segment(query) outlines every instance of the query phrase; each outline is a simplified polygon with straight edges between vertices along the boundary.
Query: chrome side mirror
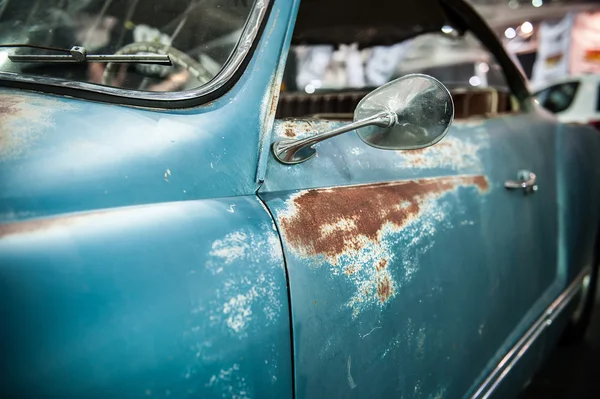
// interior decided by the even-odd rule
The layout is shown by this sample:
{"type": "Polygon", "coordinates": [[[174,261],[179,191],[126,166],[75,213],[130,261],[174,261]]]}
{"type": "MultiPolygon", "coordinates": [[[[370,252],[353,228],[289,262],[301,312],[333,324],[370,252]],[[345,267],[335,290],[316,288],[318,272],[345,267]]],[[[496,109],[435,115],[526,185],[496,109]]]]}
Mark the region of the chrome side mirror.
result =
{"type": "Polygon", "coordinates": [[[454,117],[454,107],[451,95],[443,84],[431,76],[419,74],[411,74],[392,81],[376,89],[363,98],[357,106],[354,113],[354,122],[345,126],[307,138],[276,141],[272,147],[275,158],[285,164],[294,164],[306,161],[316,153],[315,144],[327,139],[355,129],[362,141],[376,148],[392,150],[407,150],[425,148],[438,142],[446,135],[454,117]]]}

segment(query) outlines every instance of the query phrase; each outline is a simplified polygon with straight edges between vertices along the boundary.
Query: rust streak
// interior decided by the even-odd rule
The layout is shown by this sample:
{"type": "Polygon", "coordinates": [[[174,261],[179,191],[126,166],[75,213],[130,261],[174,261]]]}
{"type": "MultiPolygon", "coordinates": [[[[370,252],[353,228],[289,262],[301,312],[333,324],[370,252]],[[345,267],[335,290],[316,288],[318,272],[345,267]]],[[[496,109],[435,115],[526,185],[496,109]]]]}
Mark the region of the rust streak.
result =
{"type": "Polygon", "coordinates": [[[68,215],[66,216],[58,216],[5,223],[0,223],[0,238],[15,235],[29,234],[59,228],[66,228],[96,220],[100,220],[110,215],[126,214],[132,210],[131,209],[111,210],[102,210],[68,215]]]}
{"type": "MultiPolygon", "coordinates": [[[[281,214],[279,219],[282,229],[293,249],[305,256],[323,255],[333,264],[342,253],[349,251],[357,251],[364,246],[365,240],[376,242],[380,240],[384,226],[389,225],[399,229],[406,225],[409,221],[418,216],[425,200],[437,197],[460,186],[476,186],[481,193],[489,189],[485,175],[434,178],[399,182],[346,187],[330,189],[313,189],[304,192],[292,199],[295,211],[281,214]]],[[[382,271],[388,264],[382,260],[375,266],[382,271]]],[[[380,291],[385,294],[384,283],[380,291]]]]}
{"type": "Polygon", "coordinates": [[[71,108],[70,106],[49,97],[41,97],[30,95],[4,93],[0,93],[0,162],[18,157],[29,149],[39,138],[43,130],[53,125],[52,116],[54,112],[71,108]]]}
{"type": "MultiPolygon", "coordinates": [[[[279,88],[276,88],[276,86],[273,82],[272,86],[271,95],[271,102],[269,110],[269,119],[275,116],[277,110],[279,98],[279,88]]],[[[274,81],[276,80],[275,78],[274,81]]]]}
{"type": "Polygon", "coordinates": [[[19,99],[12,96],[5,96],[0,96],[0,149],[5,148],[9,145],[9,141],[10,137],[7,133],[7,121],[13,117],[19,114],[21,101],[19,99]]]}
{"type": "Polygon", "coordinates": [[[0,238],[13,235],[17,235],[33,233],[52,229],[72,226],[78,223],[83,222],[87,219],[104,214],[109,213],[106,211],[100,211],[83,215],[75,215],[28,220],[24,221],[0,224],[0,238]]]}
{"type": "Polygon", "coordinates": [[[63,227],[74,224],[76,221],[76,217],[66,217],[62,218],[55,218],[32,220],[2,224],[0,224],[0,238],[13,235],[26,234],[50,229],[58,227],[63,227]]]}

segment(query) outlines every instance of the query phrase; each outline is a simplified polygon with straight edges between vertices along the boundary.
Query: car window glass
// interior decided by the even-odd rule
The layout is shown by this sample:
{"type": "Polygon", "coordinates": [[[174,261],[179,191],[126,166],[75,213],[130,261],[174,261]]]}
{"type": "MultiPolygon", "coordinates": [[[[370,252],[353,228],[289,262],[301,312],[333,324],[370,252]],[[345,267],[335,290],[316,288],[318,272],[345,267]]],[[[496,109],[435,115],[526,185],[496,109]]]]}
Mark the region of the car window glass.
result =
{"type": "Polygon", "coordinates": [[[553,113],[562,112],[568,109],[573,102],[579,86],[579,82],[569,82],[552,86],[537,93],[535,96],[540,105],[553,113]]]}
{"type": "Polygon", "coordinates": [[[449,87],[461,87],[466,86],[507,88],[506,81],[498,64],[472,34],[468,33],[460,38],[440,33],[425,34],[391,46],[377,46],[360,49],[355,45],[330,45],[292,46],[290,57],[286,71],[286,91],[304,91],[310,94],[313,90],[322,92],[380,86],[398,77],[411,73],[424,73],[432,75],[449,87]]]}
{"type": "Polygon", "coordinates": [[[238,43],[243,28],[253,6],[252,0],[48,0],[18,0],[4,3],[0,10],[0,44],[24,43],[41,46],[70,49],[74,45],[84,46],[88,54],[169,54],[174,66],[139,64],[115,64],[93,63],[82,64],[14,63],[8,59],[8,54],[58,54],[47,50],[27,48],[0,48],[0,71],[37,75],[88,82],[129,89],[166,92],[197,88],[207,83],[219,72],[238,43]]]}
{"type": "Polygon", "coordinates": [[[494,58],[470,32],[461,36],[440,31],[421,35],[393,45],[359,48],[356,44],[320,45],[298,45],[291,48],[284,74],[281,99],[277,115],[281,117],[298,117],[308,115],[330,115],[335,118],[352,113],[359,100],[371,90],[406,74],[421,73],[433,76],[446,85],[454,95],[458,118],[510,110],[510,93],[502,70],[494,58]]]}

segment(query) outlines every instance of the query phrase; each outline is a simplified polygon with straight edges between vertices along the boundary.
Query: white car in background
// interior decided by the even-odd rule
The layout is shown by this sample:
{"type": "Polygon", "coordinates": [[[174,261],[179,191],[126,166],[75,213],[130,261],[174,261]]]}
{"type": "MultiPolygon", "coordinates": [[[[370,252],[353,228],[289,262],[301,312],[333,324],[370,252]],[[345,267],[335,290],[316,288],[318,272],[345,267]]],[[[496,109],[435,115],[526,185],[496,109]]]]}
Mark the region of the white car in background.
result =
{"type": "Polygon", "coordinates": [[[540,105],[556,115],[560,122],[589,124],[594,126],[600,130],[600,74],[589,74],[587,75],[571,76],[555,82],[544,88],[536,91],[534,95],[540,105]]]}

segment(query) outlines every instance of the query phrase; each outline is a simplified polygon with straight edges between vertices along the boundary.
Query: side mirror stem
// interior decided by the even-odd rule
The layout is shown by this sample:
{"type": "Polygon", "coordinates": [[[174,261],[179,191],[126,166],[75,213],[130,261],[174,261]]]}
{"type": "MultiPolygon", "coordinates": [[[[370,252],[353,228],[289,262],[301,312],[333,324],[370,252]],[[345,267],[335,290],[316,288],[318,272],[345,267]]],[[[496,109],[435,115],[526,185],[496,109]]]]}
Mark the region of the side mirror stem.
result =
{"type": "Polygon", "coordinates": [[[322,141],[353,130],[367,126],[375,125],[384,128],[390,127],[397,123],[397,118],[395,113],[391,111],[382,111],[372,116],[326,132],[318,133],[313,136],[301,139],[294,139],[280,140],[273,143],[272,150],[275,157],[278,161],[284,164],[295,164],[303,162],[311,158],[316,152],[314,145],[322,141]]]}

